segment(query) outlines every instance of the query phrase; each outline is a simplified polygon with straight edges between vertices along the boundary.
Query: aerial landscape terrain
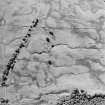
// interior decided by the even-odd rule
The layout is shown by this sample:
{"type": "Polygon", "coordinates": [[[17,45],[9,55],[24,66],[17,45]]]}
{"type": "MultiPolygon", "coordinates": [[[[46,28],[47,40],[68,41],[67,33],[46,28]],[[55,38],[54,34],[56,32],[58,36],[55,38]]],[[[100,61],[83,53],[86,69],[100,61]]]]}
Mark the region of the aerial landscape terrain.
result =
{"type": "Polygon", "coordinates": [[[105,105],[105,1],[103,0],[0,0],[0,105],[105,105]]]}

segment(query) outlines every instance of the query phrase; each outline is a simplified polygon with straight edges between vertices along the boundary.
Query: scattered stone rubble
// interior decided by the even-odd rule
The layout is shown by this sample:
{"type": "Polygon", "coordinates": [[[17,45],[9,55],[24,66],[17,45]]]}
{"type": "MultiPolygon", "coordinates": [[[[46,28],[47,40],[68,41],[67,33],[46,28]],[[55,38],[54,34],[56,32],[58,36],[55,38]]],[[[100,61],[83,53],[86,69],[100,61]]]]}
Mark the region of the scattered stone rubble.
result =
{"type": "Polygon", "coordinates": [[[91,95],[87,94],[84,90],[80,90],[80,91],[77,89],[75,89],[71,94],[71,95],[60,97],[62,98],[59,98],[56,104],[57,105],[105,105],[105,94],[99,93],[101,94],[97,94],[97,93],[93,95],[91,95]]]}

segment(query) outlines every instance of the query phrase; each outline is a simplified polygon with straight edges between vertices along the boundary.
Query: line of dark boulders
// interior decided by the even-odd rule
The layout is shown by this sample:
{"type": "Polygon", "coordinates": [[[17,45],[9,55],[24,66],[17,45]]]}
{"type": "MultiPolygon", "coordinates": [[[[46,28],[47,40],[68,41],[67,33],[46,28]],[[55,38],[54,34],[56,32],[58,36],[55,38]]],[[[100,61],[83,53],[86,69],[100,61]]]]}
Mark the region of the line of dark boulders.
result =
{"type": "Polygon", "coordinates": [[[12,71],[14,68],[16,61],[18,54],[19,56],[20,51],[24,46],[25,48],[28,41],[28,38],[31,37],[31,33],[32,29],[36,27],[38,24],[39,20],[37,18],[36,21],[32,21],[32,24],[34,24],[29,27],[31,28],[29,28],[27,33],[22,40],[22,42],[19,46],[15,51],[12,56],[9,60],[8,64],[6,66],[4,72],[3,70],[2,81],[1,86],[9,86],[6,84],[6,80],[7,81],[10,70],[12,71]]]}

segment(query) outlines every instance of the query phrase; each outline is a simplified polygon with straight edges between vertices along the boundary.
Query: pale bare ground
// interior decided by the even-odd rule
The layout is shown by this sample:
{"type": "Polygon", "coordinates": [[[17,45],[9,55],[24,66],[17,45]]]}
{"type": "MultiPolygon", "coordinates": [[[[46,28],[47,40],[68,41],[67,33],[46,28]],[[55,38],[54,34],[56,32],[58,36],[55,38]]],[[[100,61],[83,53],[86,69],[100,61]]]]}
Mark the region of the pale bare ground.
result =
{"type": "MultiPolygon", "coordinates": [[[[101,33],[105,30],[101,28],[103,27],[104,17],[98,19],[101,13],[99,9],[104,6],[99,5],[98,7],[98,3],[93,1],[85,2],[79,1],[84,4],[81,5],[75,0],[75,6],[71,1],[65,0],[52,0],[54,1],[45,0],[43,2],[37,2],[30,6],[27,5],[32,2],[26,3],[27,7],[23,6],[24,1],[21,3],[18,1],[12,3],[8,2],[8,6],[6,6],[7,13],[5,14],[6,20],[6,24],[3,29],[3,39],[4,47],[6,52],[4,52],[5,56],[9,59],[21,42],[21,40],[24,36],[31,22],[34,18],[36,12],[40,12],[39,13],[40,22],[38,28],[32,30],[32,36],[29,41],[27,48],[22,49],[17,59],[14,70],[10,74],[8,77],[8,82],[11,86],[7,88],[6,97],[10,99],[11,104],[16,104],[19,102],[22,104],[26,104],[32,102],[40,105],[45,103],[40,103],[40,96],[43,100],[47,100],[47,98],[43,99],[44,95],[53,94],[58,96],[63,94],[70,93],[71,88],[82,88],[90,92],[97,92],[102,90],[105,91],[105,81],[102,80],[101,76],[105,71],[100,68],[105,68],[104,55],[105,57],[104,50],[104,42],[103,37],[101,33]],[[84,10],[88,9],[86,14],[80,10],[79,5],[84,10]],[[95,66],[97,63],[101,66],[98,69],[93,66],[93,62],[95,66]],[[53,31],[54,35],[49,35],[49,30],[53,31]],[[50,38],[50,42],[46,42],[46,38],[50,38]],[[48,64],[49,59],[52,64],[48,64]],[[49,20],[53,18],[53,21],[49,20]],[[26,25],[28,27],[22,27],[26,25]],[[89,16],[85,15],[88,14],[89,12],[89,16]],[[56,3],[56,7],[54,6],[56,3]],[[82,6],[85,4],[86,6],[82,6]],[[54,46],[52,49],[52,45],[54,46]],[[85,8],[87,6],[89,7],[85,8]],[[94,6],[94,8],[91,7],[94,6]],[[70,29],[73,28],[73,30],[70,29]],[[88,11],[93,11],[91,12],[88,11]],[[81,28],[83,29],[78,29],[81,28]]],[[[1,52],[1,61],[3,56],[1,52]]]]}

